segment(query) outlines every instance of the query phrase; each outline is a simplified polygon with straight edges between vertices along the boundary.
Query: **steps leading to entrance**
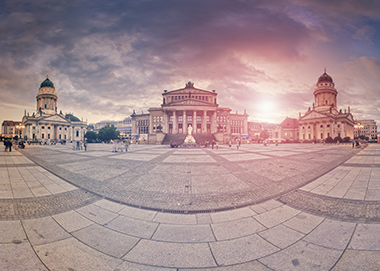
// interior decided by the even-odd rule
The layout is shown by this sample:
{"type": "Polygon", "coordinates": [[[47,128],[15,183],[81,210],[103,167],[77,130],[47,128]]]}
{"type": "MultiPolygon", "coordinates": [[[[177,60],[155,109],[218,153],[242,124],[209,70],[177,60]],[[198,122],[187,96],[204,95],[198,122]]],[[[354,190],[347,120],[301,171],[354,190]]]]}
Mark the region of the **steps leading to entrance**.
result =
{"type": "MultiPolygon", "coordinates": [[[[163,145],[169,145],[170,143],[171,142],[176,144],[179,145],[183,143],[186,137],[186,135],[184,134],[166,134],[162,142],[163,145]]],[[[196,144],[205,144],[206,141],[210,142],[213,140],[217,141],[216,140],[215,136],[212,134],[193,134],[194,137],[196,141],[196,144]]]]}

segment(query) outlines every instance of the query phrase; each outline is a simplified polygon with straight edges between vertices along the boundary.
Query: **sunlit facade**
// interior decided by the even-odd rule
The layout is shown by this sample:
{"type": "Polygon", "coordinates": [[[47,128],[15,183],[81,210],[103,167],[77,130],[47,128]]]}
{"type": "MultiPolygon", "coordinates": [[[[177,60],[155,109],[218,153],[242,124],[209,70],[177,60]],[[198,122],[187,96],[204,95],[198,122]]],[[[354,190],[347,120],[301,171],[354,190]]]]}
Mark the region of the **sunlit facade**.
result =
{"type": "Polygon", "coordinates": [[[23,126],[22,137],[24,140],[44,143],[49,143],[57,141],[83,141],[87,126],[87,123],[74,116],[73,114],[65,114],[57,112],[57,103],[58,97],[53,83],[48,78],[42,82],[37,95],[37,110],[31,114],[25,112],[22,121],[23,126]]]}
{"type": "Polygon", "coordinates": [[[356,120],[354,128],[355,126],[354,134],[355,138],[362,136],[366,137],[370,139],[377,139],[378,132],[377,131],[377,125],[375,120],[356,120]]]}
{"type": "Polygon", "coordinates": [[[188,131],[188,126],[192,126],[194,135],[201,134],[212,134],[219,142],[227,142],[232,139],[239,138],[243,135],[248,135],[248,115],[244,110],[244,113],[231,113],[231,108],[220,107],[217,102],[217,94],[215,90],[209,91],[195,88],[193,83],[188,82],[184,88],[171,91],[165,91],[162,95],[162,103],[160,107],[153,108],[149,108],[147,113],[137,114],[133,111],[132,118],[132,134],[147,134],[149,138],[149,143],[161,143],[167,134],[179,134],[186,135],[188,131]]]}
{"type": "Polygon", "coordinates": [[[343,111],[337,108],[337,90],[335,89],[335,85],[331,76],[327,74],[326,71],[319,77],[314,93],[315,101],[311,109],[310,106],[308,110],[304,115],[300,114],[299,121],[299,139],[302,141],[323,141],[329,138],[334,139],[338,137],[343,139],[348,137],[353,140],[354,136],[354,119],[349,107],[343,111]]]}

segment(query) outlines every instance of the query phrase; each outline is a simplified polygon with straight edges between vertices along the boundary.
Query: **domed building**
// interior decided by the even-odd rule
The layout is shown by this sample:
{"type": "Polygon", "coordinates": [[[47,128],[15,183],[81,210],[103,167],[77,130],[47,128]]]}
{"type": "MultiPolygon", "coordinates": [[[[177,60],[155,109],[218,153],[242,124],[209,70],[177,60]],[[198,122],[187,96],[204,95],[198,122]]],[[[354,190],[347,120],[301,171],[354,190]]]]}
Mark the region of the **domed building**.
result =
{"type": "Polygon", "coordinates": [[[308,110],[303,116],[300,114],[298,122],[299,122],[299,139],[302,141],[323,141],[330,137],[333,139],[339,137],[343,139],[347,137],[354,139],[354,119],[349,107],[343,111],[337,107],[337,97],[338,93],[335,87],[332,77],[326,73],[326,68],[323,74],[318,79],[314,93],[315,101],[311,109],[310,106],[308,110]]]}
{"type": "Polygon", "coordinates": [[[25,112],[22,121],[22,123],[25,127],[22,133],[23,140],[47,143],[58,141],[83,141],[87,127],[87,123],[74,116],[73,114],[63,114],[61,110],[58,114],[57,103],[58,97],[53,82],[47,77],[41,84],[37,96],[36,95],[37,105],[36,111],[31,114],[25,112]]]}

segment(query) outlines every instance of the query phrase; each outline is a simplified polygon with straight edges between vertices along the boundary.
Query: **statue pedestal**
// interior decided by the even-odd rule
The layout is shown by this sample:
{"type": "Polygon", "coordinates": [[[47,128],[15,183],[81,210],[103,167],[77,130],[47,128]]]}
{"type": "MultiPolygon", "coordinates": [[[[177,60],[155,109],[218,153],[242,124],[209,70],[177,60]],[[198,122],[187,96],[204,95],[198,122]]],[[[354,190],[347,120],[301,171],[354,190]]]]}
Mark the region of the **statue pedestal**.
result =
{"type": "Polygon", "coordinates": [[[190,134],[188,134],[184,141],[184,143],[189,144],[195,144],[196,142],[194,137],[190,134]]]}

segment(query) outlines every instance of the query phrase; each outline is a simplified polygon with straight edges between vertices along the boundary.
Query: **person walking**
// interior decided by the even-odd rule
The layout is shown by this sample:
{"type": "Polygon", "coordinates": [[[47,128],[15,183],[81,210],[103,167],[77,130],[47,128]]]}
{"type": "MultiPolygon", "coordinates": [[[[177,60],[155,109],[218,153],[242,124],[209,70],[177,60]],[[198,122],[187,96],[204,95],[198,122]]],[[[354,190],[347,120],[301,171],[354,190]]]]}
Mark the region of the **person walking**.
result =
{"type": "Polygon", "coordinates": [[[9,152],[13,151],[12,150],[12,143],[10,140],[8,144],[9,152]]]}
{"type": "Polygon", "coordinates": [[[6,152],[8,148],[8,140],[5,140],[4,143],[5,148],[4,151],[6,152]]]}

